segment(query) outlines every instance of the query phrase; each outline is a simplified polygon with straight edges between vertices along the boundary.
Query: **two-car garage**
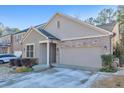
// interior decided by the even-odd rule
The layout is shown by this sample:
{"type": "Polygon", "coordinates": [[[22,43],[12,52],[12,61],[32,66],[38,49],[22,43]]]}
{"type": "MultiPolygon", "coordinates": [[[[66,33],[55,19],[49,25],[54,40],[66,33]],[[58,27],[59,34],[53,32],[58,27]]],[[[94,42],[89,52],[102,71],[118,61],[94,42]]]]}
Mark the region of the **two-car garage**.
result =
{"type": "Polygon", "coordinates": [[[84,48],[80,47],[76,47],[78,48],[61,48],[60,53],[60,64],[73,65],[85,67],[89,67],[100,68],[102,64],[101,61],[101,48],[99,47],[92,47],[86,48],[82,47],[84,48]]]}

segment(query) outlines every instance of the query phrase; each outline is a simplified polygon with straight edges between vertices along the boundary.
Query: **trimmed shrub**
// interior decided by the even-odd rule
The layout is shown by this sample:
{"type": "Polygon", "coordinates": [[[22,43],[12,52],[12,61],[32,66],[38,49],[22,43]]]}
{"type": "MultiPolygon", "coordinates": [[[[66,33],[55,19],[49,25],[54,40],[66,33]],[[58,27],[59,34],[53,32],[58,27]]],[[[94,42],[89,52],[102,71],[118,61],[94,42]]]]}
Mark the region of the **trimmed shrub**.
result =
{"type": "Polygon", "coordinates": [[[34,58],[30,60],[32,64],[32,66],[39,64],[38,63],[38,59],[34,58]]]}
{"type": "Polygon", "coordinates": [[[38,62],[36,58],[23,58],[21,62],[22,62],[22,65],[27,67],[31,67],[38,64],[38,62]]]}
{"type": "Polygon", "coordinates": [[[20,66],[18,67],[22,66],[21,61],[20,59],[11,59],[9,65],[12,66],[20,66]]]}
{"type": "Polygon", "coordinates": [[[22,66],[21,61],[22,60],[18,59],[14,61],[15,65],[16,66],[20,66],[18,67],[22,66]]]}
{"type": "Polygon", "coordinates": [[[28,58],[26,59],[22,59],[21,61],[23,66],[30,67],[32,67],[32,64],[30,60],[32,60],[28,58]]]}
{"type": "Polygon", "coordinates": [[[23,66],[28,67],[32,67],[34,65],[38,64],[38,60],[35,58],[23,58],[21,59],[16,59],[10,60],[10,66],[15,66],[19,67],[23,66]]]}

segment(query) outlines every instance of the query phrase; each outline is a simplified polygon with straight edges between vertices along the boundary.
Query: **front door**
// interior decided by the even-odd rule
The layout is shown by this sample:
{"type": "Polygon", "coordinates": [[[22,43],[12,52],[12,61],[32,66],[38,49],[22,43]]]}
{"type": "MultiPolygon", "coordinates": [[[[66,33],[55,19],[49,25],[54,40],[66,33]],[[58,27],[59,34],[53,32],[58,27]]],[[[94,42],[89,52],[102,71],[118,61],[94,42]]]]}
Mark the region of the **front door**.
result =
{"type": "Polygon", "coordinates": [[[43,64],[47,64],[47,44],[45,43],[41,43],[40,45],[39,58],[39,63],[43,64]]]}

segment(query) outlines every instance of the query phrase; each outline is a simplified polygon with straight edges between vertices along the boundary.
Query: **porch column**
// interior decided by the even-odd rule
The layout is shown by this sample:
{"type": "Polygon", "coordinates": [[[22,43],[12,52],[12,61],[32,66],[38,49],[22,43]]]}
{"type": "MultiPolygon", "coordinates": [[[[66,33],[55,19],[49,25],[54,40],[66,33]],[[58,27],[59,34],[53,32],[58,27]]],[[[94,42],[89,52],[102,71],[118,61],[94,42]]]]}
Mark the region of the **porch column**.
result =
{"type": "Polygon", "coordinates": [[[50,45],[48,41],[47,44],[47,65],[50,66],[49,59],[49,53],[50,45]]]}

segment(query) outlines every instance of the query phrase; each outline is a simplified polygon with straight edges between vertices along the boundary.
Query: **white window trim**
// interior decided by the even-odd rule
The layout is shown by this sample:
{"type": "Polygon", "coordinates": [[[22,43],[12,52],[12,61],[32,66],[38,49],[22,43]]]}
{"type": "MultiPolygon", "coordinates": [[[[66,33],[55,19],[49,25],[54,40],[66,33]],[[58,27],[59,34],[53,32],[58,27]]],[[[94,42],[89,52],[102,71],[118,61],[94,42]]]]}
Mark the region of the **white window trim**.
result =
{"type": "Polygon", "coordinates": [[[26,51],[25,52],[26,58],[30,58],[32,57],[27,57],[27,46],[29,45],[33,45],[33,50],[34,48],[33,53],[34,51],[33,56],[34,59],[35,57],[35,44],[33,43],[30,43],[26,44],[26,51]]]}

